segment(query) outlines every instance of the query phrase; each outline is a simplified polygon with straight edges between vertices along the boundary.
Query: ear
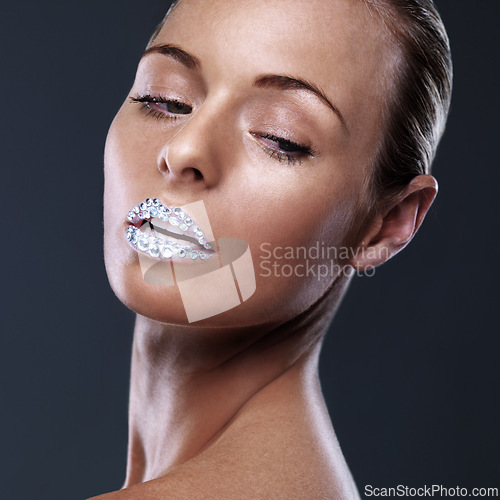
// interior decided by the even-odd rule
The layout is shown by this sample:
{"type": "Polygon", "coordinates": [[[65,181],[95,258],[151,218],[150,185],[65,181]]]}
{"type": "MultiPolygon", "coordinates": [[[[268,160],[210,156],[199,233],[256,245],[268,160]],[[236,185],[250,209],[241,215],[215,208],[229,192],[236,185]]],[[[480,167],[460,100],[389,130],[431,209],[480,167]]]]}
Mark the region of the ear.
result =
{"type": "Polygon", "coordinates": [[[419,175],[411,181],[392,204],[382,213],[376,216],[363,237],[356,254],[350,261],[350,265],[356,269],[363,270],[375,267],[383,263],[403,249],[411,240],[420,226],[438,191],[438,185],[436,179],[430,175],[419,175]]]}

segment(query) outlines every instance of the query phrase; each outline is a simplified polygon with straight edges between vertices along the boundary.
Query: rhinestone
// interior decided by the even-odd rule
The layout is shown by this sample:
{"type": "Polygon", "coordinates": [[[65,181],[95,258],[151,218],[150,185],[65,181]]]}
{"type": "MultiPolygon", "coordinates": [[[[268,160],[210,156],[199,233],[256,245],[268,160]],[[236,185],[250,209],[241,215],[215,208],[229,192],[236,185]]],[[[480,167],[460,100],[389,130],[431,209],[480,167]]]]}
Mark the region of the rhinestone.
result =
{"type": "Polygon", "coordinates": [[[186,218],[184,222],[185,222],[186,226],[188,226],[188,227],[192,225],[193,224],[193,220],[190,218],[186,218]]]}
{"type": "Polygon", "coordinates": [[[134,212],[138,214],[140,211],[140,210],[139,206],[136,205],[133,209],[134,212]]]}
{"type": "Polygon", "coordinates": [[[128,241],[132,241],[131,240],[133,234],[131,230],[129,228],[126,233],[126,237],[128,241]]]}
{"type": "Polygon", "coordinates": [[[139,250],[143,251],[147,251],[149,248],[149,240],[145,237],[141,237],[138,242],[138,246],[139,250]]]}
{"type": "Polygon", "coordinates": [[[201,230],[200,229],[198,226],[194,226],[190,228],[192,229],[191,230],[195,233],[201,230]]]}
{"type": "Polygon", "coordinates": [[[174,217],[170,217],[168,220],[169,223],[174,226],[178,226],[180,225],[180,221],[176,218],[174,217]]]}
{"type": "Polygon", "coordinates": [[[147,208],[147,204],[145,202],[141,202],[139,206],[140,209],[142,210],[146,210],[147,208]]]}
{"type": "Polygon", "coordinates": [[[168,217],[169,218],[167,214],[163,213],[162,212],[159,216],[160,219],[164,221],[168,221],[168,217]]]}
{"type": "Polygon", "coordinates": [[[175,207],[173,210],[175,215],[179,216],[178,215],[182,212],[182,209],[179,207],[175,207]]]}
{"type": "Polygon", "coordinates": [[[210,244],[208,243],[206,243],[203,245],[205,249],[210,249],[212,248],[210,244]]]}
{"type": "Polygon", "coordinates": [[[202,231],[198,231],[194,234],[199,238],[203,238],[204,236],[204,235],[202,231]]]}
{"type": "Polygon", "coordinates": [[[168,214],[172,213],[170,208],[163,205],[162,204],[159,208],[159,210],[160,210],[165,213],[168,214]]]}
{"type": "Polygon", "coordinates": [[[206,238],[205,240],[202,236],[198,241],[200,245],[205,245],[207,243],[206,238]]]}
{"type": "Polygon", "coordinates": [[[131,236],[129,240],[132,244],[136,244],[137,242],[137,233],[132,231],[131,236]]]}
{"type": "Polygon", "coordinates": [[[147,198],[145,202],[148,207],[152,205],[153,203],[153,201],[149,198],[147,198]]]}
{"type": "Polygon", "coordinates": [[[177,214],[177,216],[180,220],[184,220],[186,218],[186,214],[185,213],[181,211],[181,212],[177,214]]]}
{"type": "Polygon", "coordinates": [[[155,244],[151,246],[150,245],[149,252],[150,256],[156,258],[160,255],[160,251],[159,247],[155,244]]]}
{"type": "Polygon", "coordinates": [[[190,252],[190,255],[189,253],[191,259],[194,260],[198,257],[198,251],[194,250],[190,252]]]}
{"type": "Polygon", "coordinates": [[[156,207],[153,207],[150,209],[150,213],[152,217],[156,217],[158,215],[158,211],[156,207]]]}
{"type": "Polygon", "coordinates": [[[163,257],[167,259],[171,258],[173,254],[173,248],[167,245],[162,247],[161,248],[161,253],[163,257]]]}
{"type": "Polygon", "coordinates": [[[156,198],[154,198],[153,201],[153,205],[157,207],[160,205],[160,201],[156,198]]]}
{"type": "Polygon", "coordinates": [[[130,211],[129,213],[128,211],[127,218],[130,222],[131,221],[135,218],[136,214],[134,211],[130,211]]]}
{"type": "Polygon", "coordinates": [[[205,260],[207,257],[207,255],[203,252],[199,252],[199,256],[201,260],[205,260]]]}
{"type": "Polygon", "coordinates": [[[178,249],[177,250],[177,255],[182,258],[186,256],[186,251],[184,249],[180,248],[178,249]]]}
{"type": "Polygon", "coordinates": [[[146,219],[150,218],[150,214],[149,210],[143,210],[139,215],[140,218],[142,219],[146,219]]]}
{"type": "Polygon", "coordinates": [[[186,224],[182,224],[181,223],[180,228],[182,231],[186,231],[188,230],[188,226],[186,224]]]}

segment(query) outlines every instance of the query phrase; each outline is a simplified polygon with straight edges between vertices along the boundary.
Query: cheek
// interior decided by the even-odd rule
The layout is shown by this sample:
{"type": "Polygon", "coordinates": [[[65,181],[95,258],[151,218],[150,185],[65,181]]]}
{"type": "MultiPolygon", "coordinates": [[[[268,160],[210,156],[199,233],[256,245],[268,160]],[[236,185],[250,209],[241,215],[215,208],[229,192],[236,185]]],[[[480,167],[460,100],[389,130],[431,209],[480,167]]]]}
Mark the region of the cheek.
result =
{"type": "Polygon", "coordinates": [[[249,301],[238,308],[239,314],[244,315],[244,310],[253,308],[276,321],[282,321],[303,311],[320,298],[343,270],[338,261],[356,199],[349,192],[341,177],[329,176],[329,183],[321,176],[309,171],[307,181],[302,179],[307,172],[284,170],[285,175],[255,175],[247,177],[244,190],[240,190],[238,199],[233,203],[227,228],[232,227],[231,236],[246,240],[250,246],[255,271],[257,288],[255,294],[249,301]]]}

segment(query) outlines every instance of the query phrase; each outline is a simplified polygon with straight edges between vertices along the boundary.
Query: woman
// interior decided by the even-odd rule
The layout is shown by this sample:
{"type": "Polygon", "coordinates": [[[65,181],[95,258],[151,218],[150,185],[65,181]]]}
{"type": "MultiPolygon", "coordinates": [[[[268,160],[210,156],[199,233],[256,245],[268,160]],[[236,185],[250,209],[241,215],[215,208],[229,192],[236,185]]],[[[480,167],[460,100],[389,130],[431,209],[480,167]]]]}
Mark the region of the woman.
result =
{"type": "Polygon", "coordinates": [[[322,339],[353,274],[377,267],[407,245],[418,229],[437,192],[437,181],[428,173],[448,112],[451,82],[451,66],[446,35],[432,4],[425,0],[254,0],[181,0],[169,11],[142,57],[131,92],[113,122],[106,142],[104,215],[106,267],[111,286],[121,301],[137,313],[131,371],[128,468],[124,489],[95,498],[348,499],[359,497],[335,436],[320,389],[317,368],[322,339]],[[243,243],[243,248],[221,255],[224,241],[243,243]],[[246,254],[244,272],[235,263],[246,254]]]}

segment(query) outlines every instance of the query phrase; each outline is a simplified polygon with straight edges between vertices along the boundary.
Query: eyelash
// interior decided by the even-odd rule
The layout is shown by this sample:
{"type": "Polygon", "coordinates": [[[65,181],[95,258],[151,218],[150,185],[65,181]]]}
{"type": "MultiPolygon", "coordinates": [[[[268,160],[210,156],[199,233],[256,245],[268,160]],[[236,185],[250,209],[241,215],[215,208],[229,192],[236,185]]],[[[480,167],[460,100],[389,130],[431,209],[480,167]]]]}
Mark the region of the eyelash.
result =
{"type": "Polygon", "coordinates": [[[271,134],[252,134],[252,135],[278,143],[280,143],[285,147],[294,149],[295,151],[291,152],[279,151],[269,147],[264,144],[263,146],[266,150],[271,158],[273,158],[280,162],[286,162],[289,166],[297,163],[301,163],[303,158],[307,156],[315,156],[311,148],[271,134]]]}
{"type": "Polygon", "coordinates": [[[164,119],[169,120],[175,120],[189,113],[169,114],[156,109],[151,106],[154,104],[170,104],[172,103],[186,106],[193,110],[190,106],[182,102],[175,99],[165,99],[164,97],[151,95],[147,94],[142,96],[138,95],[130,98],[131,103],[137,103],[141,105],[141,110],[145,111],[147,116],[149,116],[158,120],[164,119]]]}
{"type": "MultiPolygon", "coordinates": [[[[253,136],[268,140],[294,150],[293,152],[287,152],[282,150],[278,150],[261,143],[262,146],[270,157],[280,162],[285,162],[289,165],[301,163],[303,158],[307,156],[313,157],[314,154],[311,148],[271,134],[260,134],[252,133],[253,136]]],[[[192,109],[190,106],[175,99],[166,99],[162,96],[148,95],[137,95],[130,98],[130,102],[141,104],[141,110],[146,112],[146,116],[159,120],[163,119],[170,120],[175,120],[184,115],[190,113],[167,114],[152,107],[154,103],[166,104],[175,103],[181,105],[187,106],[192,109]]]]}

